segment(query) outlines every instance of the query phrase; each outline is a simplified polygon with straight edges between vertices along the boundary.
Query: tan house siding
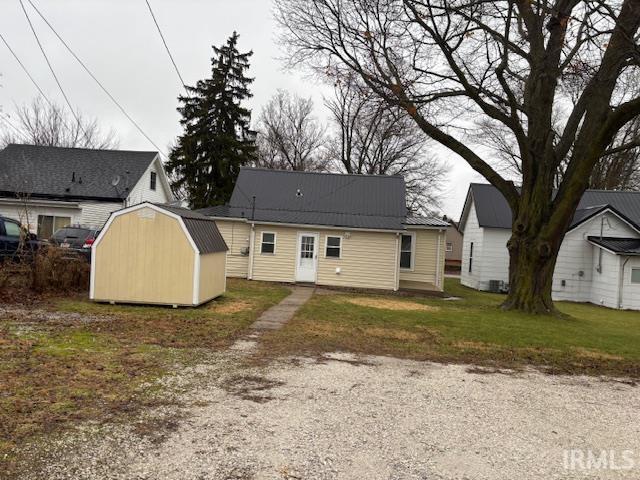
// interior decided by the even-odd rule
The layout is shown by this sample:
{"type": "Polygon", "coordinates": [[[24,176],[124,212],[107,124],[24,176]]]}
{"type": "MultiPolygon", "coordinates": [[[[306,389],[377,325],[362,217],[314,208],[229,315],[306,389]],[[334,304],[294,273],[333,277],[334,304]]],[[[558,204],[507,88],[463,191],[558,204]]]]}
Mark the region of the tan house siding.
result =
{"type": "Polygon", "coordinates": [[[218,296],[224,293],[226,285],[225,276],[225,271],[226,253],[224,252],[205,254],[200,257],[200,267],[199,294],[198,303],[202,303],[218,296]]]}
{"type": "Polygon", "coordinates": [[[227,276],[234,277],[247,278],[248,272],[248,268],[249,256],[241,252],[249,246],[250,230],[250,225],[245,222],[216,220],[216,224],[224,239],[229,249],[227,256],[227,276]]]}
{"type": "Polygon", "coordinates": [[[162,213],[148,209],[144,209],[115,217],[94,252],[94,299],[100,301],[116,301],[190,305],[193,301],[193,278],[195,253],[178,220],[162,213]]]}
{"type": "Polygon", "coordinates": [[[321,231],[317,281],[319,285],[341,286],[348,287],[385,289],[390,290],[395,289],[396,253],[396,234],[392,232],[371,232],[351,231],[348,238],[340,231],[321,231]],[[342,247],[341,258],[325,257],[326,235],[333,236],[342,236],[342,247]],[[340,274],[335,272],[339,266],[340,274]]]}
{"type": "Polygon", "coordinates": [[[297,231],[307,231],[294,228],[290,228],[274,226],[260,225],[256,225],[253,254],[253,271],[252,279],[257,280],[284,282],[295,282],[295,261],[297,257],[297,231]],[[261,254],[262,232],[276,233],[275,243],[276,242],[274,254],[261,254]]]}
{"type": "Polygon", "coordinates": [[[414,265],[412,270],[400,270],[400,280],[405,281],[429,283],[436,289],[441,290],[445,259],[445,250],[446,248],[444,231],[432,230],[423,230],[415,229],[408,232],[415,234],[415,250],[414,265]],[[440,252],[438,254],[438,244],[440,248],[440,252]]]}

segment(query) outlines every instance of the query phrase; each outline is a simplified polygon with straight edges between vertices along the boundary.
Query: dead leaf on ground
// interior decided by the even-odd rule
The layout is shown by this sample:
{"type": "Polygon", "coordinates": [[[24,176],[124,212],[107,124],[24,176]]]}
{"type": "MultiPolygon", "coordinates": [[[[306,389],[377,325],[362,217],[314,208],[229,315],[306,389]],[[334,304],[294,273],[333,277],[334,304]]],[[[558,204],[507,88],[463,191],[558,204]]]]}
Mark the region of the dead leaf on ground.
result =
{"type": "Polygon", "coordinates": [[[230,301],[232,302],[218,303],[211,303],[210,309],[218,313],[223,314],[231,314],[240,312],[248,310],[252,308],[254,304],[241,300],[230,301]]]}

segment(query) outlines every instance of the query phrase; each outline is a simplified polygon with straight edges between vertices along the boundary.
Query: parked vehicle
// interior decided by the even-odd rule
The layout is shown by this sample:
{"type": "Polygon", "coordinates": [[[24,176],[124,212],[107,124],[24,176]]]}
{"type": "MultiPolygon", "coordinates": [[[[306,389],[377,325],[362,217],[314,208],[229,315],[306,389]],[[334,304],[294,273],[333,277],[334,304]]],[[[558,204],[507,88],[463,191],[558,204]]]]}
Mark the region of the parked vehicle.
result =
{"type": "Polygon", "coordinates": [[[51,244],[80,255],[87,259],[87,261],[91,262],[91,247],[101,230],[98,230],[78,225],[72,225],[60,229],[55,232],[49,240],[51,244]]]}
{"type": "Polygon", "coordinates": [[[31,254],[43,244],[38,241],[36,236],[30,233],[16,220],[0,216],[0,262],[10,259],[16,259],[21,253],[31,254]]]}

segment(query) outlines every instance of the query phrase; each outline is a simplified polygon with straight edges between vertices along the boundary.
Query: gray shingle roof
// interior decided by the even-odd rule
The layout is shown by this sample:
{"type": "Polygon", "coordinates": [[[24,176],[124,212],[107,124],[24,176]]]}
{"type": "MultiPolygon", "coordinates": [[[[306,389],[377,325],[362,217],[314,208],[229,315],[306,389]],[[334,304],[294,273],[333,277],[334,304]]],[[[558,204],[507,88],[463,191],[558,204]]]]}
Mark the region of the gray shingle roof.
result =
{"type": "Polygon", "coordinates": [[[228,251],[227,245],[218,229],[214,219],[184,208],[159,204],[154,204],[158,207],[181,217],[189,233],[201,254],[205,254],[228,251]]]}
{"type": "MultiPolygon", "coordinates": [[[[636,226],[640,227],[640,192],[620,191],[587,190],[580,201],[570,227],[571,229],[603,209],[609,207],[636,226]]],[[[491,228],[511,229],[512,213],[506,200],[500,191],[490,184],[470,184],[470,192],[473,198],[480,227],[491,228]]]]}
{"type": "Polygon", "coordinates": [[[431,217],[423,217],[409,216],[404,221],[405,225],[421,226],[442,227],[449,227],[450,223],[446,221],[437,218],[431,217]]]}
{"type": "Polygon", "coordinates": [[[318,225],[358,228],[403,230],[406,212],[404,179],[400,176],[351,175],[273,170],[253,168],[241,168],[229,205],[202,209],[198,212],[211,216],[253,219],[259,222],[267,222],[318,225]],[[252,208],[252,199],[255,195],[255,213],[252,208]]]}
{"type": "Polygon", "coordinates": [[[591,242],[615,253],[623,255],[640,255],[640,239],[625,238],[603,237],[602,239],[599,237],[590,236],[588,238],[591,242]]]}
{"type": "Polygon", "coordinates": [[[126,198],[152,161],[157,156],[157,152],[110,150],[98,150],[10,144],[0,152],[0,195],[23,193],[35,197],[57,199],[69,199],[122,200],[126,198]],[[115,187],[113,183],[116,178],[120,179],[115,187]]]}

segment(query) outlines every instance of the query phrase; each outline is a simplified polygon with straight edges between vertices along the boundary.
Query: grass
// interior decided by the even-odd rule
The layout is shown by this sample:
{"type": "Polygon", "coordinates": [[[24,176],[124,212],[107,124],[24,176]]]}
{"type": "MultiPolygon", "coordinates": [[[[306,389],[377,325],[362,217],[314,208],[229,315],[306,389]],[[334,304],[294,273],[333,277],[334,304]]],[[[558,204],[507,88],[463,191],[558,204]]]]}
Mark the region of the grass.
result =
{"type": "Polygon", "coordinates": [[[122,418],[143,406],[156,404],[158,397],[149,382],[199,358],[201,353],[226,347],[250,325],[262,311],[277,303],[288,294],[288,289],[278,285],[229,279],[228,291],[223,297],[198,308],[191,309],[95,304],[80,296],[68,298],[49,297],[39,306],[50,313],[35,318],[16,312],[0,318],[0,469],[9,469],[15,452],[25,442],[43,435],[61,431],[81,421],[107,421],[122,418]]]}
{"type": "Polygon", "coordinates": [[[569,316],[563,319],[500,311],[499,306],[504,296],[467,289],[454,279],[447,279],[446,292],[462,298],[458,301],[421,297],[402,298],[390,295],[347,295],[343,294],[315,295],[286,327],[265,337],[261,353],[269,355],[312,354],[335,351],[394,356],[402,358],[474,364],[499,368],[515,368],[532,365],[550,373],[601,374],[640,378],[640,316],[638,312],[612,310],[587,304],[559,303],[558,308],[569,316]],[[406,309],[399,309],[403,302],[410,302],[406,309]],[[388,302],[388,308],[379,308],[388,302]]]}

